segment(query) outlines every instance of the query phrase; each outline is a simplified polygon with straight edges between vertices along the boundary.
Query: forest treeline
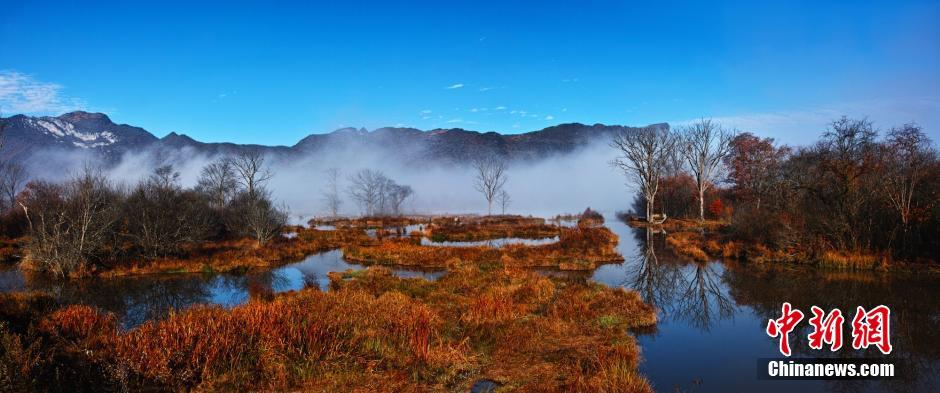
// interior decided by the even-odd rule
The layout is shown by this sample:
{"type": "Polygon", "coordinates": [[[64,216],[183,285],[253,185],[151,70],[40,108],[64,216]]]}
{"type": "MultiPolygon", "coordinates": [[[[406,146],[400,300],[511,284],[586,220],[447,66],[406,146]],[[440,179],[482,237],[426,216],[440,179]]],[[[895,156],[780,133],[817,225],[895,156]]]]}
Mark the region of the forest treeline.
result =
{"type": "Polygon", "coordinates": [[[932,142],[917,124],[905,124],[880,134],[869,120],[843,117],[831,123],[816,142],[802,147],[785,146],[750,133],[727,130],[713,121],[703,120],[678,129],[649,128],[633,134],[619,134],[611,144],[621,153],[614,164],[624,170],[639,188],[633,208],[640,215],[664,214],[668,217],[723,220],[727,225],[723,228],[732,239],[777,250],[809,255],[830,251],[884,255],[906,260],[935,260],[940,253],[940,244],[935,238],[940,232],[940,163],[932,142]]]}
{"type": "MultiPolygon", "coordinates": [[[[0,223],[5,237],[22,239],[26,256],[25,267],[59,276],[83,276],[98,268],[107,269],[129,263],[142,263],[163,258],[187,258],[193,247],[202,244],[249,238],[259,247],[279,238],[288,220],[287,207],[276,205],[267,184],[274,175],[261,152],[246,151],[238,154],[218,157],[203,167],[195,187],[182,187],[178,172],[170,165],[160,166],[144,179],[133,185],[115,182],[99,169],[89,167],[67,180],[59,182],[39,180],[27,181],[25,175],[18,171],[19,191],[4,198],[4,212],[0,223]]],[[[413,195],[412,187],[399,184],[378,170],[363,169],[350,175],[345,193],[340,190],[338,169],[326,173],[329,185],[324,194],[324,201],[335,216],[344,193],[359,205],[363,214],[370,216],[402,215],[404,202],[413,195]]]]}
{"type": "Polygon", "coordinates": [[[97,267],[113,266],[125,262],[184,255],[187,245],[235,237],[250,237],[262,245],[278,235],[288,219],[285,209],[276,207],[265,184],[271,176],[260,154],[244,153],[236,156],[220,158],[203,167],[197,186],[190,188],[181,187],[178,173],[169,165],[158,167],[150,176],[131,186],[115,183],[99,170],[89,167],[64,182],[30,181],[16,197],[4,220],[6,236],[26,235],[25,249],[29,257],[27,262],[32,269],[51,273],[58,276],[82,275],[97,267]]]}

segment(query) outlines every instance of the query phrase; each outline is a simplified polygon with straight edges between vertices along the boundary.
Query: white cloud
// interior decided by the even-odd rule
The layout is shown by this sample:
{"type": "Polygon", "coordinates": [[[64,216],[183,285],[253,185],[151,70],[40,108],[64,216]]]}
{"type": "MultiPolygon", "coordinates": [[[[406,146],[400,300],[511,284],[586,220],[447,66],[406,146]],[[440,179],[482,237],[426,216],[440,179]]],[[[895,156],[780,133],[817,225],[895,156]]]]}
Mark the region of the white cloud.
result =
{"type": "Polygon", "coordinates": [[[58,84],[36,80],[33,76],[9,70],[0,71],[0,108],[6,116],[12,113],[35,114],[56,114],[85,108],[85,103],[81,100],[63,94],[64,87],[58,84]]]}
{"type": "Polygon", "coordinates": [[[464,84],[462,83],[458,83],[445,87],[445,89],[458,89],[464,87],[464,84]]]}
{"type": "Polygon", "coordinates": [[[420,112],[421,114],[426,115],[432,113],[432,111],[428,109],[425,109],[420,112]]]}
{"type": "Polygon", "coordinates": [[[459,123],[463,122],[463,120],[459,118],[455,118],[453,119],[447,120],[446,123],[459,123]]]}
{"type": "Polygon", "coordinates": [[[545,118],[545,120],[552,120],[555,118],[551,115],[547,115],[545,118]]]}
{"type": "Polygon", "coordinates": [[[503,110],[508,109],[504,106],[498,106],[493,109],[495,110],[503,110]]]}

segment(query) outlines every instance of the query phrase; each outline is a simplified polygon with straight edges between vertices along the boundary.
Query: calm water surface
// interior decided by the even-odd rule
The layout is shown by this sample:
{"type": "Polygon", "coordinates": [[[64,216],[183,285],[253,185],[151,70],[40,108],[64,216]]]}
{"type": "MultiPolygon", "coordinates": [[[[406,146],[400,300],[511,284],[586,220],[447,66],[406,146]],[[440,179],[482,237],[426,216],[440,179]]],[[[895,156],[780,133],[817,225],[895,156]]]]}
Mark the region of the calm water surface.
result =
{"type": "MultiPolygon", "coordinates": [[[[241,275],[229,274],[159,274],[99,279],[90,279],[66,281],[27,276],[17,269],[0,270],[0,291],[39,290],[51,293],[63,304],[87,304],[115,313],[124,328],[131,328],[151,319],[163,318],[171,310],[180,310],[196,304],[214,304],[230,307],[247,302],[254,291],[267,291],[282,292],[314,286],[326,291],[329,285],[328,272],[340,272],[350,269],[364,269],[362,265],[348,263],[342,257],[342,251],[334,250],[310,256],[299,262],[268,271],[241,275]]],[[[434,280],[444,275],[445,271],[427,271],[398,268],[392,268],[395,274],[403,278],[418,277],[434,280]]]]}
{"type": "MultiPolygon", "coordinates": [[[[620,236],[619,249],[626,262],[601,266],[592,274],[579,273],[607,285],[634,289],[659,310],[659,322],[653,332],[637,332],[644,358],[640,368],[659,392],[815,392],[894,391],[901,392],[940,391],[940,278],[931,274],[832,271],[803,267],[760,268],[729,263],[692,263],[677,258],[665,248],[663,236],[628,227],[619,221],[609,220],[607,225],[620,236]],[[900,378],[890,381],[757,381],[756,358],[779,357],[776,340],[763,333],[768,319],[779,317],[780,306],[785,300],[807,313],[813,304],[827,310],[838,306],[847,316],[845,335],[850,334],[848,324],[856,306],[871,307],[884,303],[892,309],[892,343],[895,351],[887,357],[895,362],[900,378]]],[[[246,302],[257,288],[279,292],[313,286],[328,290],[328,272],[363,268],[344,261],[340,250],[313,255],[303,261],[266,272],[241,275],[218,274],[212,275],[171,274],[62,282],[28,278],[15,269],[0,271],[0,291],[35,289],[50,291],[64,303],[85,303],[116,313],[126,329],[166,315],[167,311],[208,302],[228,307],[246,302]]],[[[807,347],[808,322],[804,319],[801,331],[790,334],[794,356],[809,357],[834,356],[826,349],[817,352],[807,347]]],[[[879,357],[881,353],[852,350],[847,336],[844,348],[834,355],[846,357],[879,357]]],[[[397,276],[436,279],[445,273],[395,269],[397,276]]],[[[552,275],[569,275],[558,271],[541,272],[552,275]]]]}
{"type": "MultiPolygon", "coordinates": [[[[807,267],[761,268],[728,263],[694,263],[680,260],[665,248],[663,236],[631,228],[618,221],[608,221],[608,226],[620,236],[620,250],[626,262],[602,266],[593,273],[593,279],[611,286],[621,286],[637,290],[645,300],[659,308],[659,321],[654,332],[637,333],[644,359],[640,369],[660,392],[829,392],[881,391],[912,392],[940,392],[940,277],[924,274],[832,271],[807,267]],[[777,348],[778,342],[765,334],[767,320],[779,317],[781,304],[787,301],[807,315],[812,304],[827,310],[839,307],[846,316],[844,346],[834,356],[883,358],[879,351],[857,351],[851,348],[850,325],[856,305],[867,309],[883,303],[891,308],[891,338],[894,351],[886,358],[895,361],[897,372],[903,377],[890,381],[757,381],[756,358],[781,358],[777,348]]],[[[833,357],[827,346],[818,352],[809,348],[805,338],[810,331],[807,316],[799,325],[803,330],[789,334],[794,357],[833,357]]]]}

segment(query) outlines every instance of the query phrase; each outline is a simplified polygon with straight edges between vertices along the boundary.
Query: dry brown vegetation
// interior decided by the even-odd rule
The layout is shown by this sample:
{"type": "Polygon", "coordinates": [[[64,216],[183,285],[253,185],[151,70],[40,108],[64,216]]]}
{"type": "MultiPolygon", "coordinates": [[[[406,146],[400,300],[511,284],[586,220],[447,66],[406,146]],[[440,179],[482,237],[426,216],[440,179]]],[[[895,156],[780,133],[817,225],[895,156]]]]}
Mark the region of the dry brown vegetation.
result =
{"type": "MultiPolygon", "coordinates": [[[[206,243],[187,250],[188,258],[149,261],[139,266],[114,266],[105,275],[174,271],[216,271],[268,267],[324,250],[342,247],[349,259],[372,265],[390,264],[429,267],[448,266],[449,273],[437,281],[398,278],[383,266],[330,274],[331,290],[325,293],[314,288],[278,295],[267,293],[230,310],[214,306],[197,306],[128,331],[119,330],[114,316],[85,306],[58,307],[51,296],[37,293],[0,294],[0,353],[0,381],[16,390],[47,389],[64,386],[110,390],[159,390],[466,391],[478,379],[492,380],[508,390],[651,392],[648,382],[636,372],[640,351],[629,330],[656,324],[656,312],[634,292],[607,287],[581,278],[548,278],[520,267],[557,267],[565,269],[590,269],[600,263],[623,259],[616,251],[617,236],[605,227],[551,228],[561,239],[552,245],[462,248],[421,246],[415,237],[398,239],[368,238],[363,228],[415,224],[421,220],[405,219],[347,220],[331,232],[292,226],[284,230],[297,236],[279,238],[262,246],[248,239],[206,243]]],[[[460,226],[475,236],[504,229],[514,234],[543,230],[541,218],[502,217],[472,220],[473,224],[460,226]]],[[[449,216],[431,224],[437,229],[454,221],[449,216]]],[[[447,227],[454,236],[463,236],[458,229],[447,227]]]]}
{"type": "Polygon", "coordinates": [[[19,260],[22,254],[22,239],[11,239],[3,236],[0,240],[0,263],[11,263],[19,260]]]}
{"type": "Polygon", "coordinates": [[[207,242],[188,247],[186,251],[186,256],[181,258],[164,258],[153,260],[142,260],[137,263],[128,263],[114,266],[101,273],[106,276],[137,274],[178,272],[211,272],[246,271],[251,269],[275,267],[282,264],[300,260],[307,256],[315,253],[339,248],[346,244],[369,242],[368,237],[360,230],[347,229],[331,231],[323,231],[298,227],[293,227],[286,230],[297,235],[291,238],[280,237],[262,246],[252,239],[243,239],[223,241],[207,242]]]}
{"type": "Polygon", "coordinates": [[[331,275],[331,292],[325,293],[312,289],[280,295],[269,301],[253,301],[228,311],[218,307],[199,306],[127,332],[118,331],[114,317],[84,306],[71,306],[49,313],[48,299],[39,295],[0,295],[0,303],[12,325],[2,327],[0,342],[3,346],[2,377],[15,387],[56,386],[87,386],[92,380],[97,388],[196,390],[420,391],[467,390],[477,379],[488,378],[507,388],[528,391],[651,391],[647,381],[635,372],[640,352],[628,329],[655,324],[655,312],[634,293],[585,281],[542,277],[534,273],[499,265],[483,271],[473,263],[455,262],[450,273],[435,283],[420,279],[399,279],[382,267],[331,275]]]}
{"type": "Polygon", "coordinates": [[[488,216],[484,217],[436,217],[428,227],[429,237],[434,241],[477,241],[501,238],[525,238],[534,239],[558,236],[560,231],[557,226],[546,224],[544,219],[533,217],[511,216],[488,216]]]}
{"type": "Polygon", "coordinates": [[[553,267],[565,270],[593,270],[598,264],[621,261],[624,259],[615,249],[619,238],[604,226],[593,228],[555,228],[559,236],[559,242],[540,246],[509,245],[501,248],[485,247],[434,247],[422,246],[413,239],[388,239],[375,242],[344,247],[344,256],[350,260],[369,265],[373,264],[430,267],[448,267],[454,259],[481,265],[500,263],[516,267],[553,267]]]}
{"type": "Polygon", "coordinates": [[[432,218],[428,216],[379,216],[381,217],[331,218],[312,219],[308,222],[310,226],[321,225],[331,225],[337,228],[358,229],[375,229],[379,228],[405,226],[416,224],[427,224],[431,222],[432,218]]]}
{"type": "Polygon", "coordinates": [[[726,232],[729,224],[713,220],[702,223],[692,220],[670,219],[660,225],[654,225],[636,220],[629,221],[630,226],[644,227],[648,226],[666,231],[666,242],[674,252],[680,256],[697,261],[704,261],[721,258],[747,261],[753,263],[774,263],[778,262],[799,263],[813,263],[825,268],[850,269],[868,269],[898,267],[898,263],[887,256],[869,253],[837,251],[828,250],[824,251],[792,249],[773,249],[760,243],[747,243],[737,240],[726,232]]]}

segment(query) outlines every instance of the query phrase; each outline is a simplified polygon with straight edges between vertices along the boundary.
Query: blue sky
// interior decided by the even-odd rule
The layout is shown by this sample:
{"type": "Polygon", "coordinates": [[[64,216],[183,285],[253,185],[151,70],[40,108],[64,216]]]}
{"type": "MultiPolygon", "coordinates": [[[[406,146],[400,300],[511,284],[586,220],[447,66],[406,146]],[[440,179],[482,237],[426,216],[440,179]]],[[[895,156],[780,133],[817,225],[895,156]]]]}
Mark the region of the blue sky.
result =
{"type": "Polygon", "coordinates": [[[174,130],[207,141],[292,145],[306,134],[327,132],[340,127],[411,126],[424,129],[441,127],[517,133],[565,122],[640,125],[657,122],[679,123],[703,117],[795,144],[814,140],[828,121],[840,115],[869,116],[881,130],[908,121],[918,121],[936,141],[940,137],[940,2],[745,2],[648,4],[653,2],[455,2],[289,4],[285,2],[201,5],[196,2],[148,4],[6,1],[0,7],[0,109],[3,113],[54,114],[76,109],[106,112],[117,122],[141,126],[160,136],[174,130]]]}

